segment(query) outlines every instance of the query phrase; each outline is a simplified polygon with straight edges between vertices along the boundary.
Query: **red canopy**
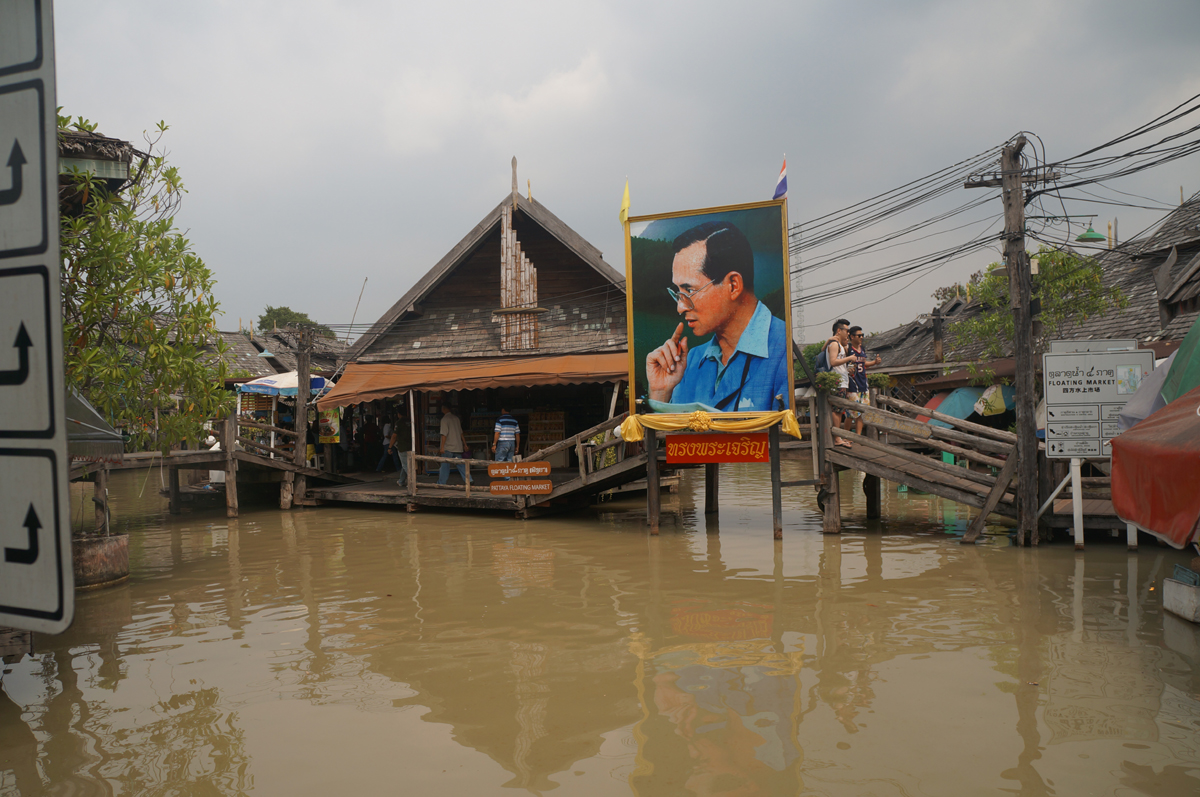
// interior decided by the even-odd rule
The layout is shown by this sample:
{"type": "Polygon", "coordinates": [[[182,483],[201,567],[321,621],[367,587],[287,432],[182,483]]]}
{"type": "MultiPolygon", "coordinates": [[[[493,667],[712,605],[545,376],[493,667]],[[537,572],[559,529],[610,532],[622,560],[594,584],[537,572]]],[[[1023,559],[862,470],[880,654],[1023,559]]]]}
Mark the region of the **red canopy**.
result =
{"type": "Polygon", "coordinates": [[[1200,387],[1174,401],[1112,440],[1112,503],[1119,517],[1126,522],[1130,522],[1181,549],[1197,536],[1200,516],[1200,387]]]}

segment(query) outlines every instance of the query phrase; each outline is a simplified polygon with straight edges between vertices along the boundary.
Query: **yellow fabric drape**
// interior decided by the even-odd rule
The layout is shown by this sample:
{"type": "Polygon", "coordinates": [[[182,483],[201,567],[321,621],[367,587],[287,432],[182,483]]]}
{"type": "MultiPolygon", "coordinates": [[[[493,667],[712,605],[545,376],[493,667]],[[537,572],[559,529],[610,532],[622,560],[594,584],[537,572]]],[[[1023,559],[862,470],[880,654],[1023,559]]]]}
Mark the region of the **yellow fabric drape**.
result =
{"type": "Polygon", "coordinates": [[[740,415],[736,413],[723,413],[715,414],[699,411],[688,414],[650,414],[630,415],[621,425],[622,439],[631,442],[641,441],[644,436],[644,426],[659,431],[677,431],[746,433],[765,430],[780,423],[783,431],[797,439],[801,438],[801,432],[794,412],[790,409],[777,412],[769,412],[740,415]]]}

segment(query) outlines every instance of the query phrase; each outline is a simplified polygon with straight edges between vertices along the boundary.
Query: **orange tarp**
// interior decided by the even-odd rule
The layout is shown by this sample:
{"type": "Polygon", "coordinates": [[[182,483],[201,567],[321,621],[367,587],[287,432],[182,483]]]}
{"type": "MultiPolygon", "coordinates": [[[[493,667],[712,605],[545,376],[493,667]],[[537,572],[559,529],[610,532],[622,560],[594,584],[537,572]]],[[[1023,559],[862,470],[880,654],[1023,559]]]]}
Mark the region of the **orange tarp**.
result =
{"type": "Polygon", "coordinates": [[[1111,492],[1114,509],[1121,520],[1133,523],[1176,548],[1183,548],[1200,534],[1200,388],[1196,388],[1167,405],[1112,440],[1112,471],[1111,492]]]}
{"type": "Polygon", "coordinates": [[[409,390],[432,391],[611,382],[617,382],[628,378],[628,352],[617,353],[528,357],[497,357],[481,359],[452,359],[403,363],[350,363],[333,389],[318,400],[318,408],[323,410],[397,396],[409,390]]]}

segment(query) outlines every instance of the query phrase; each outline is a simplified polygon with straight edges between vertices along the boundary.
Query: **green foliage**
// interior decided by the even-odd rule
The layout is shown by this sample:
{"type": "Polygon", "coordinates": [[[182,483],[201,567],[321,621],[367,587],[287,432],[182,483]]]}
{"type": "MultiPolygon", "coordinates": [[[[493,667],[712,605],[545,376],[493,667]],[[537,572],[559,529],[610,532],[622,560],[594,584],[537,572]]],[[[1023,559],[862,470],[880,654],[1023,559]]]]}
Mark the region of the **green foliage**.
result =
{"type": "MultiPolygon", "coordinates": [[[[827,341],[824,342],[809,344],[802,348],[802,355],[809,368],[809,372],[816,374],[816,358],[827,344],[827,341]]],[[[804,372],[801,369],[800,373],[804,372]]]]}
{"type": "MultiPolygon", "coordinates": [[[[1042,334],[1033,341],[1035,354],[1046,351],[1049,340],[1069,334],[1070,328],[1096,315],[1128,306],[1128,300],[1119,288],[1104,286],[1102,279],[1102,270],[1096,259],[1043,247],[1038,251],[1039,273],[1033,276],[1033,296],[1041,301],[1042,334]]],[[[1000,264],[994,262],[986,270],[973,275],[967,284],[940,289],[934,296],[943,300],[958,293],[980,302],[980,311],[950,325],[956,348],[977,343],[983,343],[982,359],[994,359],[1004,356],[1014,340],[1014,321],[1010,307],[1008,279],[993,273],[1000,264]]]]}
{"type": "Polygon", "coordinates": [[[867,375],[867,382],[869,387],[873,387],[880,390],[884,390],[891,387],[892,377],[885,373],[872,373],[867,375]]]}
{"type": "Polygon", "coordinates": [[[273,307],[268,305],[258,320],[258,332],[266,332],[277,327],[281,329],[289,327],[311,327],[320,335],[327,338],[336,338],[335,333],[327,327],[316,323],[306,313],[295,311],[285,306],[273,307]]]}
{"type": "MultiPolygon", "coordinates": [[[[72,177],[84,202],[79,216],[64,214],[61,221],[62,295],[66,381],[77,387],[111,424],[124,427],[133,448],[146,448],[151,442],[158,411],[158,446],[164,450],[180,441],[200,438],[205,420],[227,411],[233,400],[223,388],[226,364],[212,353],[224,353],[225,345],[216,333],[215,318],[218,309],[211,272],[191,250],[191,244],[172,224],[184,188],[179,174],[155,149],[168,127],[160,122],[147,138],[149,154],[131,165],[130,183],[117,196],[91,174],[77,173],[72,177]]],[[[96,124],[59,115],[59,127],[94,131],[96,124]]]]}
{"type": "Polygon", "coordinates": [[[817,389],[828,391],[832,391],[838,388],[840,381],[840,376],[837,372],[827,371],[826,372],[816,373],[814,377],[817,389]]]}

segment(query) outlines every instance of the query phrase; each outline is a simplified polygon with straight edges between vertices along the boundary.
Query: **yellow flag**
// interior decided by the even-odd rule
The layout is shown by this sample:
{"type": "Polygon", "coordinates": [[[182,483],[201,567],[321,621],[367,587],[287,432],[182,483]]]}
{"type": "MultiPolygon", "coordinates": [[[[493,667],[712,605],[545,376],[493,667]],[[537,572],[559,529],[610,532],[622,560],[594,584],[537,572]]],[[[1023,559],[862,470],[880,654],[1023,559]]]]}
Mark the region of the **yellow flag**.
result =
{"type": "Polygon", "coordinates": [[[630,205],[629,188],[628,179],[625,185],[623,197],[619,214],[619,219],[620,223],[625,224],[628,218],[628,213],[630,205]]]}

